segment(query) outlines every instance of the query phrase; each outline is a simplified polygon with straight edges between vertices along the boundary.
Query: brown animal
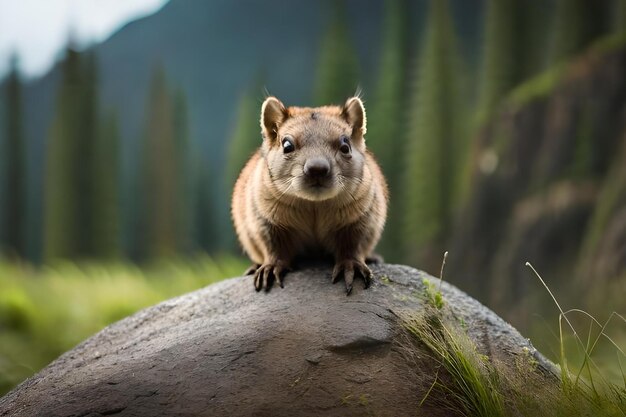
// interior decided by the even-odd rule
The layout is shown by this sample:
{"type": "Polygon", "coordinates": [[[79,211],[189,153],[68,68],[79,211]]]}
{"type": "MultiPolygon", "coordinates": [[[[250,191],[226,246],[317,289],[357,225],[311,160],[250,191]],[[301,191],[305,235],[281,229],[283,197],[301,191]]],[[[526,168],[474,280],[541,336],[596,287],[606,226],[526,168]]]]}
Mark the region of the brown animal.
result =
{"type": "Polygon", "coordinates": [[[286,107],[277,98],[269,97],[263,102],[261,113],[263,144],[247,163],[236,182],[232,202],[232,215],[238,237],[245,251],[255,264],[247,272],[254,275],[254,284],[257,291],[263,288],[269,290],[274,280],[283,288],[283,276],[291,267],[296,256],[316,254],[334,255],[335,265],[332,276],[333,284],[343,275],[348,296],[351,292],[355,272],[364,279],[365,289],[369,286],[371,275],[366,259],[376,259],[373,250],[381,235],[386,218],[388,194],[386,182],[377,164],[365,145],[366,117],[362,101],[356,97],[348,99],[344,106],[327,106],[315,108],[286,107]]]}

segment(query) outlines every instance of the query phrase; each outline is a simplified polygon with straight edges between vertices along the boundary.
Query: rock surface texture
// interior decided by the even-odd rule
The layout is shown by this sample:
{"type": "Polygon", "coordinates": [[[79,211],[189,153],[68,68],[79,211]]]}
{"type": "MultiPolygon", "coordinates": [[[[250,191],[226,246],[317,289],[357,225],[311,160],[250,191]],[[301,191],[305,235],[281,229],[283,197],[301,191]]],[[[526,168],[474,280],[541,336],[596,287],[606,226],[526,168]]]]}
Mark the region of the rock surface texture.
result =
{"type": "MultiPolygon", "coordinates": [[[[365,291],[357,280],[352,295],[347,298],[343,285],[330,283],[330,268],[315,268],[296,271],[287,275],[284,289],[276,287],[269,293],[255,293],[250,277],[230,279],[144,310],[110,326],[65,354],[0,400],[0,416],[254,416],[384,416],[447,415],[445,410],[419,404],[432,381],[437,364],[409,341],[400,318],[423,310],[424,277],[438,286],[439,281],[409,267],[390,265],[373,266],[374,283],[365,291]]],[[[533,349],[518,332],[488,309],[454,287],[443,282],[441,288],[447,308],[467,325],[468,333],[481,352],[509,363],[526,348],[533,349]]],[[[536,353],[540,366],[551,365],[536,353]]]]}

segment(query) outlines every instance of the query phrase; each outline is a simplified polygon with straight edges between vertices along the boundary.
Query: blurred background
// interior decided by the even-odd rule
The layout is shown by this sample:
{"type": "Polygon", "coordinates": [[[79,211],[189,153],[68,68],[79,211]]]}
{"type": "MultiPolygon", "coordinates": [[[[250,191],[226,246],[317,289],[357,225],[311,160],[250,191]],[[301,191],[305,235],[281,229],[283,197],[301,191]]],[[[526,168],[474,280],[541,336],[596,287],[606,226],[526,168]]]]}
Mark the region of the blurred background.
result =
{"type": "MultiPolygon", "coordinates": [[[[449,252],[443,276],[503,316],[553,360],[558,356],[558,310],[525,262],[532,262],[565,308],[582,308],[604,323],[612,312],[626,314],[626,0],[360,0],[332,1],[230,0],[0,1],[0,395],[80,341],[107,325],[145,306],[243,272],[248,263],[237,244],[229,216],[229,198],[237,174],[261,140],[258,118],[265,94],[277,95],[287,106],[339,103],[360,90],[368,112],[367,145],[376,155],[391,185],[389,221],[379,251],[388,262],[409,264],[439,276],[445,250],[449,252]]],[[[615,371],[615,349],[609,343],[593,352],[600,364],[615,371]]],[[[626,351],[626,326],[613,319],[605,331],[626,351]]]]}

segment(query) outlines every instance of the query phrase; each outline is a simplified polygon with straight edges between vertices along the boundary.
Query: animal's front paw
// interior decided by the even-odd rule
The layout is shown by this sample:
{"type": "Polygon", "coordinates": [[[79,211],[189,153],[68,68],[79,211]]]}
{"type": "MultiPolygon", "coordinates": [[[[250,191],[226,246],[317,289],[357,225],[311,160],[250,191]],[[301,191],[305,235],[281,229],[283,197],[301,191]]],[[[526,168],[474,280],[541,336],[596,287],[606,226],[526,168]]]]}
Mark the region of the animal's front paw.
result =
{"type": "Polygon", "coordinates": [[[274,281],[275,280],[282,289],[284,287],[282,279],[283,277],[290,269],[286,263],[278,261],[273,263],[265,263],[258,267],[254,273],[254,284],[256,291],[260,291],[261,289],[265,289],[265,291],[269,291],[274,281]]]}
{"type": "Polygon", "coordinates": [[[348,260],[338,261],[335,265],[332,276],[332,283],[336,283],[342,275],[344,278],[347,296],[351,294],[355,272],[362,276],[364,283],[364,288],[368,288],[370,284],[372,273],[368,266],[364,263],[354,259],[346,259],[348,260]]]}

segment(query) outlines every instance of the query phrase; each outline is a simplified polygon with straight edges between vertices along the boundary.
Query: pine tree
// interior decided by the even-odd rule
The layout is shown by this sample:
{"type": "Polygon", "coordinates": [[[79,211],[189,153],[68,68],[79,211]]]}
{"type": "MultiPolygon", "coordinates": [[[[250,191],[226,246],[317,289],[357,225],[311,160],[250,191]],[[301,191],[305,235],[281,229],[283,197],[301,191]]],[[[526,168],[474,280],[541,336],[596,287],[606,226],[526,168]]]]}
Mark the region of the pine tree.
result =
{"type": "Polygon", "coordinates": [[[461,159],[467,149],[464,136],[464,122],[462,86],[460,71],[460,62],[447,0],[431,0],[427,27],[419,59],[415,87],[410,105],[410,122],[407,139],[405,193],[398,197],[406,201],[406,226],[405,233],[409,259],[415,261],[415,256],[421,256],[423,262],[432,266],[440,261],[440,253],[431,254],[429,249],[437,249],[446,235],[451,220],[459,186],[461,159]],[[429,253],[438,260],[429,259],[429,253]]]}
{"type": "Polygon", "coordinates": [[[517,0],[488,0],[486,10],[483,59],[481,85],[479,103],[479,121],[487,118],[503,96],[522,78],[521,73],[523,58],[522,53],[518,39],[519,31],[516,23],[520,17],[517,0]]]}
{"type": "Polygon", "coordinates": [[[408,17],[406,0],[387,0],[385,4],[385,16],[383,24],[383,37],[377,86],[372,103],[368,108],[367,145],[374,153],[384,172],[390,189],[390,210],[380,249],[388,260],[393,260],[394,252],[401,243],[401,215],[400,182],[402,171],[402,165],[397,163],[398,156],[404,154],[403,137],[406,130],[406,89],[408,58],[408,17]]]}
{"type": "Polygon", "coordinates": [[[228,151],[226,169],[226,189],[232,190],[239,174],[247,161],[256,149],[258,149],[262,141],[260,124],[259,120],[260,116],[260,105],[253,91],[257,91],[254,87],[251,91],[244,93],[239,102],[236,120],[233,133],[229,141],[227,148],[228,151]]]}
{"type": "Polygon", "coordinates": [[[96,241],[99,237],[96,229],[97,220],[95,216],[97,203],[95,183],[96,149],[100,133],[99,120],[98,90],[97,85],[98,81],[97,64],[94,52],[90,51],[81,54],[80,76],[81,81],[79,97],[81,117],[77,126],[77,151],[76,158],[73,162],[76,177],[74,181],[77,188],[80,192],[76,199],[77,209],[77,215],[75,219],[81,231],[76,234],[76,256],[85,257],[94,257],[96,241]]]}
{"type": "Polygon", "coordinates": [[[512,88],[541,71],[545,68],[545,46],[543,40],[547,34],[547,20],[545,10],[545,2],[538,0],[517,1],[513,0],[487,0],[483,42],[484,42],[479,95],[476,120],[480,125],[489,118],[500,102],[512,88]]]}
{"type": "Polygon", "coordinates": [[[78,202],[82,197],[78,181],[79,171],[76,167],[82,159],[80,142],[82,121],[84,114],[84,77],[80,54],[69,46],[65,58],[61,65],[61,83],[58,91],[54,117],[47,149],[45,188],[44,239],[44,259],[49,260],[59,258],[70,258],[80,254],[80,235],[84,232],[81,228],[78,202]]]}
{"type": "Polygon", "coordinates": [[[626,35],[626,0],[616,0],[616,4],[614,6],[613,15],[614,13],[613,22],[613,31],[622,35],[626,35]]]}
{"type": "Polygon", "coordinates": [[[345,2],[338,0],[332,2],[333,12],[333,18],[321,43],[320,57],[318,62],[317,77],[314,94],[314,102],[318,105],[341,104],[349,97],[355,94],[359,85],[358,59],[353,44],[350,39],[346,23],[345,2]]]}
{"type": "MultiPolygon", "coordinates": [[[[258,149],[262,142],[260,123],[260,116],[261,100],[257,93],[261,91],[262,82],[263,76],[257,76],[255,81],[252,82],[252,87],[246,90],[240,98],[237,110],[237,114],[232,134],[226,147],[227,151],[225,170],[225,180],[223,184],[225,190],[228,190],[228,196],[231,197],[234,185],[241,171],[252,154],[258,149]]],[[[220,230],[220,233],[223,237],[222,246],[230,250],[237,250],[236,238],[232,232],[233,228],[229,225],[220,230]]]]}
{"type": "Polygon", "coordinates": [[[119,194],[120,172],[120,138],[117,115],[111,110],[100,124],[100,133],[97,139],[95,157],[93,168],[93,184],[94,202],[92,214],[93,218],[93,236],[94,256],[101,259],[113,259],[121,256],[120,241],[120,203],[119,194]]]}
{"type": "Polygon", "coordinates": [[[178,232],[177,210],[178,202],[177,187],[178,183],[177,152],[174,136],[174,121],[172,101],[168,89],[163,67],[158,67],[152,77],[147,105],[146,124],[142,152],[140,187],[142,193],[141,210],[141,242],[140,257],[148,259],[173,256],[176,252],[178,232]]]}
{"type": "Polygon", "coordinates": [[[5,84],[5,128],[4,132],[6,143],[4,161],[6,168],[6,176],[0,175],[5,181],[4,193],[6,197],[2,213],[3,217],[0,230],[4,232],[4,238],[0,245],[0,249],[4,249],[8,254],[20,257],[26,256],[25,227],[24,219],[26,199],[25,140],[23,131],[22,108],[22,87],[18,68],[17,59],[14,55],[11,61],[11,68],[5,84]]]}
{"type": "Polygon", "coordinates": [[[194,216],[194,240],[197,244],[198,249],[207,253],[213,253],[217,248],[217,241],[216,237],[217,233],[216,214],[212,185],[216,184],[210,180],[215,177],[215,173],[210,172],[209,168],[198,159],[195,164],[196,170],[195,195],[196,193],[194,216]]]}
{"type": "Polygon", "coordinates": [[[193,161],[191,155],[187,109],[187,101],[184,91],[180,90],[174,95],[173,124],[175,145],[176,165],[178,183],[177,186],[178,192],[177,203],[177,248],[179,252],[186,253],[190,252],[193,246],[192,230],[194,195],[193,185],[194,177],[193,161]]]}
{"type": "Polygon", "coordinates": [[[93,203],[94,199],[92,193],[94,150],[98,130],[97,123],[97,102],[95,58],[89,55],[85,61],[81,56],[70,44],[61,67],[62,77],[57,99],[56,109],[47,150],[45,193],[44,257],[48,260],[58,258],[84,257],[93,255],[93,203]]]}
{"type": "Polygon", "coordinates": [[[553,42],[550,61],[553,63],[558,63],[579,52],[593,40],[605,31],[605,24],[604,19],[606,11],[607,2],[603,1],[573,0],[557,0],[553,28],[553,42]]]}

